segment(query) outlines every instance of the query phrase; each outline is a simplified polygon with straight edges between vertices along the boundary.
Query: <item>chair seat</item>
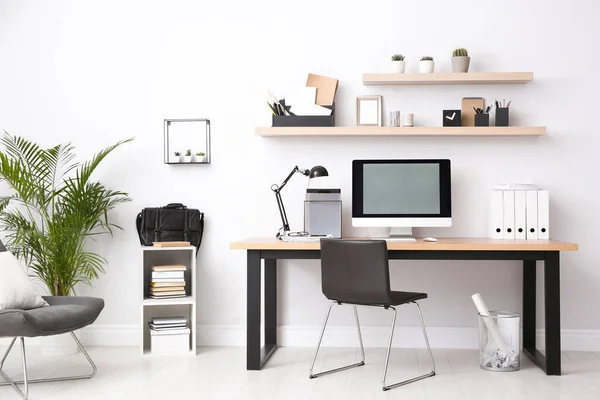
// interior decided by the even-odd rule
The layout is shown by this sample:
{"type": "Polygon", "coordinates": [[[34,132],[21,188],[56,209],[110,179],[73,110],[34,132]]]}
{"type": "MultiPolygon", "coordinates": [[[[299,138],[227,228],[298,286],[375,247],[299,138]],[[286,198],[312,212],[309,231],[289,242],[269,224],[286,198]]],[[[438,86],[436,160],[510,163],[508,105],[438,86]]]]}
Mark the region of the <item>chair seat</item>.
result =
{"type": "Polygon", "coordinates": [[[428,297],[426,293],[413,292],[393,291],[389,291],[389,301],[386,302],[368,301],[364,299],[354,298],[356,299],[337,299],[329,298],[332,300],[347,304],[366,305],[389,306],[396,306],[408,303],[427,298],[428,297]]]}
{"type": "Polygon", "coordinates": [[[78,296],[43,296],[50,306],[27,310],[12,309],[0,310],[0,337],[26,337],[49,336],[65,333],[82,328],[93,323],[97,318],[104,307],[104,301],[98,298],[78,296]]]}

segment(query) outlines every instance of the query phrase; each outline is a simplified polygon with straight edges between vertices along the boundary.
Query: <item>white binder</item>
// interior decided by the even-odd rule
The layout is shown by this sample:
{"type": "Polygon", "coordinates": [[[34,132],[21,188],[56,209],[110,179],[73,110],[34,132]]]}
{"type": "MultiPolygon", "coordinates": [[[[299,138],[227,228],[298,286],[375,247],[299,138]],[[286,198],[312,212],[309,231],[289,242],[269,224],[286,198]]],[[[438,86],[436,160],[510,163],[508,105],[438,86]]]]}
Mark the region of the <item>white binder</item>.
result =
{"type": "Polygon", "coordinates": [[[546,190],[541,190],[537,192],[538,216],[538,239],[550,239],[549,230],[549,192],[546,190]]]}
{"type": "Polygon", "coordinates": [[[490,204],[489,237],[493,239],[503,239],[503,191],[494,191],[491,193],[490,204]]]}
{"type": "Polygon", "coordinates": [[[515,239],[526,239],[526,228],[527,230],[526,222],[526,191],[514,191],[515,199],[515,239]]]}
{"type": "Polygon", "coordinates": [[[526,213],[527,229],[526,236],[527,240],[538,240],[538,191],[526,191],[526,213]]]}
{"type": "Polygon", "coordinates": [[[515,221],[515,191],[503,191],[503,239],[510,240],[515,240],[515,229],[514,225],[515,221]]]}

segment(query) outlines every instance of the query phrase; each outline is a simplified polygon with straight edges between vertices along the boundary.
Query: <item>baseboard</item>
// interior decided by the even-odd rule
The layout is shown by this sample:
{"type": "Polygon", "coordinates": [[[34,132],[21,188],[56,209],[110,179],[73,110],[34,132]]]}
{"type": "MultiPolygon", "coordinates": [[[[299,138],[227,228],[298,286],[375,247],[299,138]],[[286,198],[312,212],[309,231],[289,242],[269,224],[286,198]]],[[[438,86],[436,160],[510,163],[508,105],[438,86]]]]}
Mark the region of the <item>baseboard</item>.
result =
{"type": "MultiPolygon", "coordinates": [[[[138,325],[103,325],[95,324],[80,331],[80,338],[83,344],[97,346],[139,346],[140,334],[138,325]]],[[[432,348],[443,349],[476,349],[478,345],[478,328],[440,327],[428,327],[427,331],[432,348]]],[[[245,326],[236,325],[197,325],[197,346],[245,346],[246,340],[245,326]]],[[[321,330],[319,326],[291,326],[283,325],[278,327],[278,345],[283,346],[313,347],[321,330]]],[[[561,333],[562,337],[562,349],[566,351],[600,351],[600,330],[587,330],[563,329],[561,333]]],[[[323,347],[353,347],[357,345],[356,330],[351,326],[329,326],[323,340],[323,347]]],[[[393,346],[400,348],[421,348],[425,347],[420,327],[408,327],[398,326],[395,331],[393,346]]],[[[365,347],[385,347],[389,338],[389,327],[381,326],[362,326],[362,334],[365,347]]],[[[543,351],[544,330],[537,330],[538,348],[543,351]]],[[[7,345],[10,340],[4,337],[0,342],[0,346],[7,345]]],[[[32,345],[39,345],[39,339],[35,338],[28,341],[32,345]]]]}

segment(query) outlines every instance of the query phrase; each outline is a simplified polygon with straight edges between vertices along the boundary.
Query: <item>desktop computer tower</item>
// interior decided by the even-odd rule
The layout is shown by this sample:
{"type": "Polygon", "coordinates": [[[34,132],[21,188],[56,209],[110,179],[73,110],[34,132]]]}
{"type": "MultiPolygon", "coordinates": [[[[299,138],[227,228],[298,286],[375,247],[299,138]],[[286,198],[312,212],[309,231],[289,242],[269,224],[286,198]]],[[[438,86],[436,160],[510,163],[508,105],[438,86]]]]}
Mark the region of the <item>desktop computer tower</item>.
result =
{"type": "Polygon", "coordinates": [[[342,212],[341,189],[307,189],[304,205],[304,230],[311,235],[330,235],[335,238],[342,238],[342,212]]]}

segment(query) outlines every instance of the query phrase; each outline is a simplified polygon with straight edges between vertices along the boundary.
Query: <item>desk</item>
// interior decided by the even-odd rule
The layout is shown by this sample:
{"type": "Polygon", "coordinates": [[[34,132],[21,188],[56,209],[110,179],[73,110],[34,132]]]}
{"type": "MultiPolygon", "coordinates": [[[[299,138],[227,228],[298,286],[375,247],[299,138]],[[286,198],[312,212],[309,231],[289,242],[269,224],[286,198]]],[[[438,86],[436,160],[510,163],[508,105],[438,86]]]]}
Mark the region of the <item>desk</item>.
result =
{"type": "MultiPolygon", "coordinates": [[[[523,351],[548,375],[561,375],[560,312],[560,251],[576,251],[579,245],[551,240],[496,240],[484,238],[444,238],[434,242],[425,242],[419,238],[416,242],[388,242],[389,259],[394,260],[518,260],[523,261],[523,351]],[[536,349],[536,260],[544,261],[545,356],[536,349]]],[[[277,259],[320,259],[320,242],[289,243],[273,238],[253,238],[245,240],[231,243],[230,249],[247,250],[247,370],[260,370],[277,348],[277,259]],[[264,287],[265,346],[261,348],[261,260],[265,260],[264,287]]]]}

